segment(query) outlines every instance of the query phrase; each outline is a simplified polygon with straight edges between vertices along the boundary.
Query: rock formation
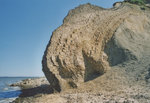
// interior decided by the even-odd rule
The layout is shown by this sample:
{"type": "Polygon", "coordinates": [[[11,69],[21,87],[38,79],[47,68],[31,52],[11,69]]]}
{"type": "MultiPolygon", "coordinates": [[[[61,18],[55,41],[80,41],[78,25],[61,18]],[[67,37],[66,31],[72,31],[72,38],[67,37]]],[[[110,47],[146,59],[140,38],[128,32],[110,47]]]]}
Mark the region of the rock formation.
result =
{"type": "Polygon", "coordinates": [[[65,18],[62,25],[54,31],[45,51],[42,62],[43,67],[43,71],[45,74],[53,89],[59,91],[64,90],[70,88],[75,88],[79,87],[81,83],[87,82],[93,80],[98,77],[100,77],[109,71],[114,69],[111,67],[117,66],[124,67],[124,71],[135,71],[128,73],[135,79],[137,79],[136,75],[141,75],[141,70],[143,73],[141,77],[143,79],[147,78],[146,80],[148,81],[150,77],[150,72],[148,72],[148,68],[143,69],[142,67],[138,70],[131,68],[133,66],[124,66],[132,63],[129,61],[133,61],[148,60],[144,63],[147,63],[146,66],[150,64],[148,59],[142,59],[143,57],[147,57],[150,52],[150,45],[149,47],[150,41],[150,10],[143,10],[138,6],[126,3],[116,3],[112,9],[106,9],[89,4],[81,5],[75,9],[71,10],[65,18]]]}

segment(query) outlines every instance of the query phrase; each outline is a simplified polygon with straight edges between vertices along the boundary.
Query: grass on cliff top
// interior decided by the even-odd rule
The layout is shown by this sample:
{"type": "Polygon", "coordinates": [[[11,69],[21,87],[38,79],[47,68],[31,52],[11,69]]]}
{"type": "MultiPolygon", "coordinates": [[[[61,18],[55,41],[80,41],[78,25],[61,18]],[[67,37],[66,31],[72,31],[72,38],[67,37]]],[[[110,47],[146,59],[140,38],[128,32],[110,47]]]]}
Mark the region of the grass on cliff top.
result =
{"type": "Polygon", "coordinates": [[[132,4],[135,4],[140,6],[141,10],[146,10],[148,8],[146,6],[147,0],[124,0],[124,2],[128,2],[132,4]]]}
{"type": "Polygon", "coordinates": [[[147,0],[125,0],[125,2],[128,2],[134,4],[141,5],[145,5],[146,1],[147,0]]]}

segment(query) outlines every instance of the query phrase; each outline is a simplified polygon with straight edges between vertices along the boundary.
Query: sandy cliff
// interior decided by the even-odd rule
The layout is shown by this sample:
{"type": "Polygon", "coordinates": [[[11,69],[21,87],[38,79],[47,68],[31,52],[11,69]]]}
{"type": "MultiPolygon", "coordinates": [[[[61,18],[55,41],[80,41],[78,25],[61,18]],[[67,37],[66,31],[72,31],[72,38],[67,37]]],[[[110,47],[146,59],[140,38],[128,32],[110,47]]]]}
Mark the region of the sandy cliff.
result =
{"type": "MultiPolygon", "coordinates": [[[[125,3],[116,3],[112,9],[105,9],[95,6],[88,4],[82,5],[70,11],[67,16],[64,20],[63,25],[54,31],[50,41],[44,54],[42,63],[43,65],[43,70],[48,80],[53,88],[58,91],[64,90],[70,88],[77,88],[83,83],[93,80],[98,77],[105,75],[108,71],[113,70],[112,67],[116,66],[121,65],[127,62],[133,61],[137,62],[146,55],[148,55],[150,50],[149,48],[150,36],[150,25],[149,10],[142,10],[140,6],[132,5],[125,3]]],[[[129,69],[124,67],[123,71],[124,70],[129,69]]]]}

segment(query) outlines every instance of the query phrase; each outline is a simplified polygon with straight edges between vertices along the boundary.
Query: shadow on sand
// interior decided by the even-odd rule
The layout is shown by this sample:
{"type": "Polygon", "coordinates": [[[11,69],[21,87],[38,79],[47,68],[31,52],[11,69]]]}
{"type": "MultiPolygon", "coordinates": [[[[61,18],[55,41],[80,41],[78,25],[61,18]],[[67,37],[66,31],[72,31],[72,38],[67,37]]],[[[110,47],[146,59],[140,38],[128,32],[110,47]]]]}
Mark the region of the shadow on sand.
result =
{"type": "Polygon", "coordinates": [[[19,97],[29,97],[34,96],[38,94],[50,94],[54,92],[50,85],[41,85],[41,86],[33,88],[26,89],[22,89],[21,92],[22,92],[19,97]]]}

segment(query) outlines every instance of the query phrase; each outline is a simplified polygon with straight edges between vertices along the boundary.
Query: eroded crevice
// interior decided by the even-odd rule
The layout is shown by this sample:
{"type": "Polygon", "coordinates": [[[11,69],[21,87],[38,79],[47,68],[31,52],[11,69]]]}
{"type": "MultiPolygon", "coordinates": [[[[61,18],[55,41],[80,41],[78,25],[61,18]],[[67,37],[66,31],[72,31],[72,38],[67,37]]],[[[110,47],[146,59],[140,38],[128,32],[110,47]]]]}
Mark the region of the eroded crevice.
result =
{"type": "Polygon", "coordinates": [[[59,75],[63,78],[72,78],[73,74],[70,70],[69,72],[67,68],[66,70],[66,68],[63,64],[63,62],[60,58],[58,55],[56,58],[56,62],[58,63],[59,67],[58,71],[59,69],[59,75]]]}
{"type": "Polygon", "coordinates": [[[100,61],[95,61],[92,57],[88,57],[86,54],[86,53],[83,52],[83,56],[85,65],[85,69],[84,80],[86,82],[94,79],[102,75],[103,73],[104,75],[104,69],[100,61]]]}
{"type": "Polygon", "coordinates": [[[46,77],[50,84],[51,88],[55,91],[60,92],[61,90],[60,84],[58,79],[56,78],[55,74],[54,74],[50,71],[49,70],[45,61],[46,57],[45,60],[43,57],[42,65],[43,63],[42,67],[43,65],[43,69],[42,69],[46,77]]]}
{"type": "Polygon", "coordinates": [[[148,72],[146,76],[145,77],[146,82],[149,83],[150,83],[150,66],[148,69],[148,72]]]}

